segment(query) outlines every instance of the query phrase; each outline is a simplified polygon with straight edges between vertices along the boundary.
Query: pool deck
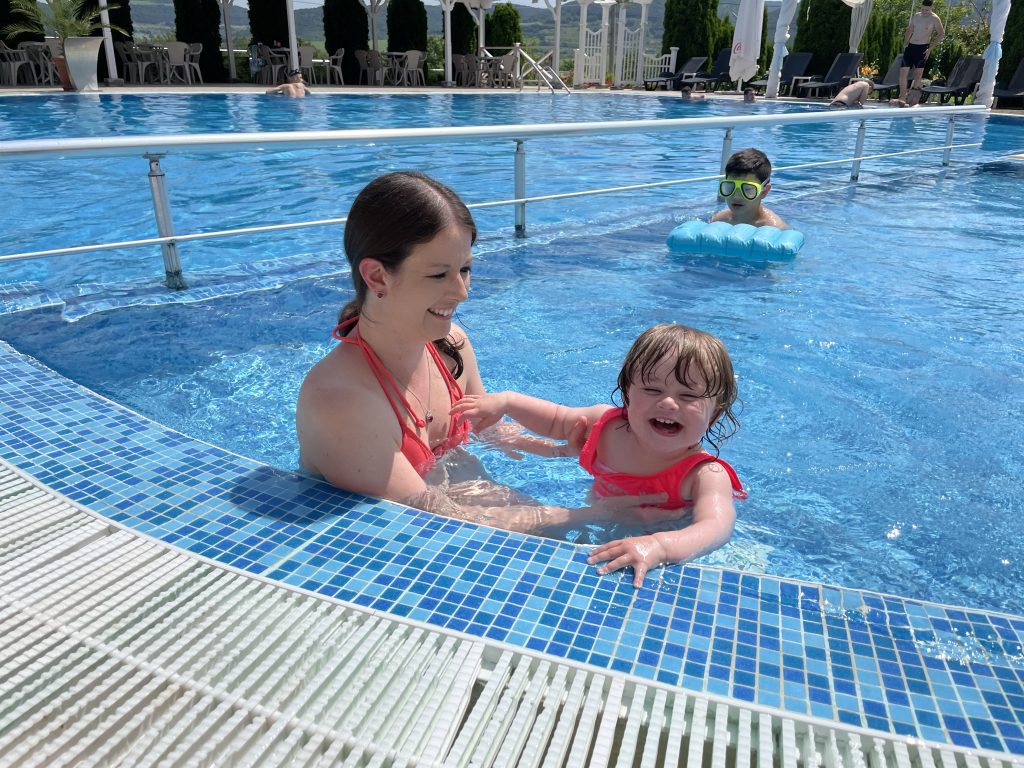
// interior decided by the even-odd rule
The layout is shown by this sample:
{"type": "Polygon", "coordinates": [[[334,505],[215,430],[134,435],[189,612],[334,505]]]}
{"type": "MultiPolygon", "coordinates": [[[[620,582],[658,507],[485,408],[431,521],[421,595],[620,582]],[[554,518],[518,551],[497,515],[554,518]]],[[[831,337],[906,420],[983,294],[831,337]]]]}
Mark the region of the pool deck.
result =
{"type": "Polygon", "coordinates": [[[234,568],[356,606],[693,691],[701,691],[862,728],[999,753],[1024,754],[1024,618],[696,565],[667,567],[649,586],[636,591],[624,575],[598,576],[581,550],[569,544],[442,518],[395,504],[345,493],[316,480],[265,466],[175,432],[88,391],[0,342],[0,457],[72,500],[126,526],[234,568]]]}

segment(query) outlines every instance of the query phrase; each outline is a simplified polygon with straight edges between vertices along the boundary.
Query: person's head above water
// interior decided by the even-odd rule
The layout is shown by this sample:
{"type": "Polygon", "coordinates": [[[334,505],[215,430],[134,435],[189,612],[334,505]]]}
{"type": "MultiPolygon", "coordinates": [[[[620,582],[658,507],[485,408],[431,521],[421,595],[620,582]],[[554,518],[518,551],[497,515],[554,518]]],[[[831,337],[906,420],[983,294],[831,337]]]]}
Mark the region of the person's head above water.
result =
{"type": "Polygon", "coordinates": [[[628,415],[631,398],[643,393],[659,379],[664,380],[670,371],[675,381],[692,390],[695,398],[710,398],[715,406],[703,436],[717,450],[718,442],[734,434],[740,425],[732,409],[739,397],[730,357],[723,343],[716,337],[703,331],[678,324],[665,323],[651,327],[637,337],[626,356],[618,377],[617,387],[628,415]]]}
{"type": "Polygon", "coordinates": [[[743,101],[747,103],[755,102],[756,98],[755,92],[752,87],[747,87],[743,92],[743,101]]]}
{"type": "Polygon", "coordinates": [[[300,69],[294,69],[287,72],[288,81],[294,83],[303,82],[302,74],[300,69]]]}
{"type": "Polygon", "coordinates": [[[752,176],[762,183],[766,182],[771,177],[772,167],[770,161],[765,153],[754,148],[746,148],[733,154],[726,163],[725,172],[726,177],[737,177],[752,176]]]}
{"type": "Polygon", "coordinates": [[[471,245],[476,242],[477,230],[471,213],[455,192],[445,185],[419,172],[401,171],[383,175],[370,182],[357,196],[350,210],[344,233],[344,249],[350,266],[355,296],[341,311],[339,323],[361,313],[367,300],[367,286],[359,266],[368,259],[377,260],[388,273],[397,273],[415,247],[429,243],[446,229],[456,227],[468,233],[471,245]]]}

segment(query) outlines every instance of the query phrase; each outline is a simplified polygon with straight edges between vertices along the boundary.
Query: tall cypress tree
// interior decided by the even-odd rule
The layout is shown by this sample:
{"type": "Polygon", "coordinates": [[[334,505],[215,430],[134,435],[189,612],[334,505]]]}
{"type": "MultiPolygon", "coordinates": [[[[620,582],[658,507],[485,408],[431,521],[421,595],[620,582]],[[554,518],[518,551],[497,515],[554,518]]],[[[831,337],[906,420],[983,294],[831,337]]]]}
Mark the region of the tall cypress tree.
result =
{"type": "Polygon", "coordinates": [[[901,14],[897,16],[892,10],[875,9],[870,16],[858,50],[863,53],[862,63],[877,65],[879,77],[884,77],[893,59],[903,51],[902,41],[906,25],[905,17],[901,14]]]}
{"type": "Polygon", "coordinates": [[[287,14],[284,0],[249,0],[249,23],[253,41],[273,46],[275,42],[283,44],[287,37],[287,14]]]}
{"type": "Polygon", "coordinates": [[[520,22],[520,15],[518,9],[510,3],[502,3],[493,8],[485,26],[485,42],[488,47],[509,48],[518,42],[523,43],[523,35],[520,22]]]}
{"type": "Polygon", "coordinates": [[[998,78],[1006,87],[1014,74],[1019,63],[1024,57],[1024,0],[1016,0],[1011,5],[1004,33],[1002,48],[1002,56],[998,73],[998,78]]]}
{"type": "Polygon", "coordinates": [[[417,50],[426,52],[427,44],[427,17],[426,10],[421,0],[390,0],[387,7],[388,50],[395,51],[417,50]]]}
{"type": "Polygon", "coordinates": [[[342,66],[343,76],[346,84],[357,84],[359,79],[359,65],[355,58],[355,50],[368,50],[369,28],[369,21],[364,7],[359,0],[325,0],[323,8],[323,22],[325,34],[325,44],[328,52],[332,55],[339,48],[345,48],[342,66]]]}
{"type": "Polygon", "coordinates": [[[476,52],[478,35],[476,22],[470,10],[462,3],[456,3],[451,13],[451,40],[453,54],[467,54],[476,52]]]}
{"type": "Polygon", "coordinates": [[[175,35],[179,41],[191,43],[201,43],[203,47],[200,57],[200,67],[204,82],[217,82],[225,80],[225,70],[222,56],[220,52],[221,38],[220,32],[221,12],[217,0],[174,0],[175,14],[175,35]]]}
{"type": "Polygon", "coordinates": [[[714,60],[719,31],[718,0],[666,0],[662,44],[662,53],[667,54],[672,46],[678,46],[678,64],[693,56],[707,56],[709,63],[714,60]]]}
{"type": "Polygon", "coordinates": [[[806,6],[801,6],[800,15],[795,43],[790,50],[811,52],[813,65],[816,69],[815,74],[825,74],[838,53],[848,51],[851,13],[850,8],[838,0],[805,0],[806,6]]]}

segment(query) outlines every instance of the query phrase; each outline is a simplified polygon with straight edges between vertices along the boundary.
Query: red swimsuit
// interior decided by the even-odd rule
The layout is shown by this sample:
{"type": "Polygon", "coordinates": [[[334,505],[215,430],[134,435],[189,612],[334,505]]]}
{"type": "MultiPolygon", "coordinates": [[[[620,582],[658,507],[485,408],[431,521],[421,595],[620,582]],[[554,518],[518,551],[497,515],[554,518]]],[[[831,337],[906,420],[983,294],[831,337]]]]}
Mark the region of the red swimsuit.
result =
{"type": "MultiPolygon", "coordinates": [[[[456,416],[451,416],[447,438],[432,450],[407,423],[398,403],[417,427],[422,428],[427,425],[424,419],[416,415],[408,401],[403,397],[396,383],[371,347],[360,337],[357,326],[348,336],[340,334],[344,328],[358,322],[358,316],[337,326],[333,331],[334,338],[344,343],[353,344],[360,348],[370,370],[374,374],[397,417],[402,431],[401,451],[421,478],[432,468],[437,458],[449,450],[466,442],[470,431],[470,425],[468,421],[456,426],[456,416]]],[[[444,363],[433,344],[427,344],[426,347],[443,376],[448,388],[451,403],[453,404],[463,397],[463,392],[444,363]]]]}
{"type": "Polygon", "coordinates": [[[596,454],[601,432],[609,422],[623,415],[624,408],[612,408],[606,412],[593,427],[580,454],[579,461],[581,467],[594,476],[594,492],[599,496],[640,495],[664,492],[668,494],[668,501],[657,506],[664,509],[676,509],[693,505],[693,500],[681,497],[680,490],[682,481],[696,466],[709,461],[717,463],[726,470],[731,480],[734,499],[746,499],[747,494],[733,468],[720,458],[704,452],[689,456],[660,472],[649,475],[640,475],[616,472],[602,464],[596,454]]]}

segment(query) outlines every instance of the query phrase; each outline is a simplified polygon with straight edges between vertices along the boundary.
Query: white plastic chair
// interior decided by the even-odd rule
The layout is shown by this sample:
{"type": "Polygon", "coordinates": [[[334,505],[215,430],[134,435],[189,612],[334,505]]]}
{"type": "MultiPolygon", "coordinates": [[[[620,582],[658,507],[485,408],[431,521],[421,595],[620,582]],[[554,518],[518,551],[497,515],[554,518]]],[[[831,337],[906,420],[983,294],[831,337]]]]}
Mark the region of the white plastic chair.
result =
{"type": "Polygon", "coordinates": [[[340,48],[328,59],[327,74],[327,84],[330,85],[334,77],[336,77],[339,85],[344,85],[342,66],[345,48],[340,48]]]}
{"type": "Polygon", "coordinates": [[[35,83],[39,85],[54,85],[58,83],[59,79],[56,69],[51,59],[48,47],[42,42],[25,41],[18,44],[18,49],[23,51],[27,54],[35,83]]]}
{"type": "Polygon", "coordinates": [[[30,77],[35,80],[34,72],[27,51],[12,49],[0,41],[0,63],[4,65],[0,69],[0,82],[11,85],[17,85],[19,73],[22,67],[26,67],[30,77]]]}
{"type": "Polygon", "coordinates": [[[366,53],[366,59],[368,74],[368,84],[376,85],[380,86],[385,84],[385,79],[389,70],[388,66],[384,59],[378,51],[368,50],[366,53]]]}
{"type": "Polygon", "coordinates": [[[362,84],[365,75],[366,85],[370,85],[370,72],[368,62],[368,50],[355,50],[354,55],[359,66],[359,76],[356,84],[362,84]]]}
{"type": "Polygon", "coordinates": [[[204,83],[200,66],[200,59],[203,48],[203,43],[191,43],[189,52],[186,58],[189,72],[197,78],[200,83],[204,83]]]}
{"type": "Polygon", "coordinates": [[[264,44],[259,44],[258,51],[259,58],[264,62],[260,70],[261,83],[272,85],[277,84],[279,74],[285,67],[285,59],[278,54],[274,54],[268,46],[264,44]]]}
{"type": "Polygon", "coordinates": [[[402,65],[400,84],[409,86],[418,85],[425,86],[425,80],[422,65],[425,56],[423,52],[416,50],[406,51],[404,61],[402,65]]]}
{"type": "Polygon", "coordinates": [[[162,78],[161,55],[152,45],[137,45],[132,48],[131,55],[135,69],[135,82],[139,84],[143,84],[147,82],[147,70],[151,65],[155,67],[157,73],[153,82],[161,82],[162,78]]]}
{"type": "Polygon", "coordinates": [[[308,83],[316,84],[316,77],[313,59],[315,55],[315,48],[311,46],[299,46],[297,49],[299,68],[308,83]]]}
{"type": "Polygon", "coordinates": [[[164,64],[166,68],[163,74],[163,81],[170,85],[174,80],[176,74],[182,83],[192,84],[190,68],[187,59],[190,49],[190,44],[178,41],[174,41],[166,43],[166,57],[164,64]]]}

